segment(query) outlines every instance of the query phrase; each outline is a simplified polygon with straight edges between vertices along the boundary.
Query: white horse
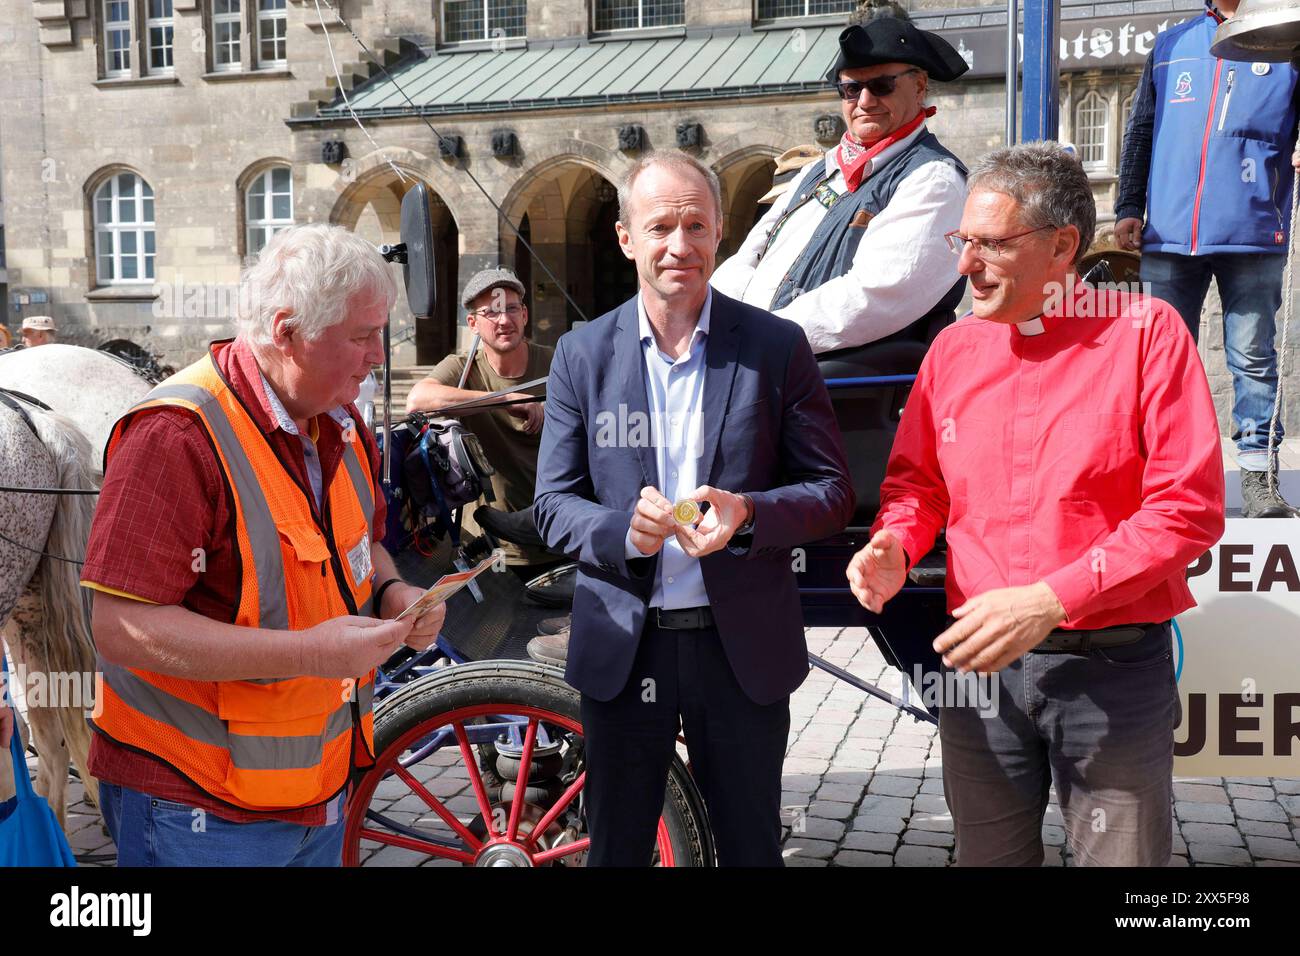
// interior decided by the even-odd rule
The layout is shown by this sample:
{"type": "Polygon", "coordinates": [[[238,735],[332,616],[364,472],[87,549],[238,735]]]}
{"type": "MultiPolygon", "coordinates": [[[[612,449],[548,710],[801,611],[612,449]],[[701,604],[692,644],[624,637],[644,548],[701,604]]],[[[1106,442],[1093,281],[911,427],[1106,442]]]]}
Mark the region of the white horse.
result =
{"type": "MultiPolygon", "coordinates": [[[[63,824],[69,763],[76,765],[90,800],[97,803],[97,785],[86,769],[91,733],[84,719],[92,706],[86,691],[93,689],[95,658],[79,577],[96,500],[94,496],[0,491],[0,632],[11,651],[11,676],[28,689],[27,718],[39,760],[35,789],[47,798],[63,824]]],[[[92,489],[98,487],[103,449],[113,422],[148,392],[150,385],[125,365],[107,354],[75,346],[50,345],[0,354],[0,387],[21,392],[54,408],[54,412],[24,404],[22,414],[0,404],[0,486],[16,488],[92,489]]],[[[0,758],[0,788],[13,786],[7,749],[0,758]]]]}
{"type": "Polygon", "coordinates": [[[53,344],[34,348],[26,348],[0,354],[0,387],[16,390],[32,396],[73,421],[89,439],[95,454],[94,465],[96,473],[101,471],[103,451],[112,426],[121,415],[149,391],[150,385],[129,365],[104,352],[72,345],[53,344]]]}

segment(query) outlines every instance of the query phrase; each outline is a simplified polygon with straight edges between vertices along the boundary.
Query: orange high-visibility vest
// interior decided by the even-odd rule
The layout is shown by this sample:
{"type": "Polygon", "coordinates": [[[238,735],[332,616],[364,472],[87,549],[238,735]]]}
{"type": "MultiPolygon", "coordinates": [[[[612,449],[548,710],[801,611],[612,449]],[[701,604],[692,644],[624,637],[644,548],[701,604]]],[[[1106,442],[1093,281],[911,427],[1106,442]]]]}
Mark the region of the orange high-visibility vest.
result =
{"type": "MultiPolygon", "coordinates": [[[[104,690],[95,727],[116,741],[160,758],[214,798],[251,811],[302,808],[326,802],[346,787],[352,768],[373,765],[373,670],[352,680],[312,677],[212,681],[192,680],[114,664],[100,658],[104,690]]],[[[370,551],[374,484],[360,436],[352,429],[340,465],[324,493],[323,527],[316,522],[308,496],[279,461],[260,428],[220,374],[211,353],[157,386],[115,425],[105,455],[105,468],[134,417],[160,407],[180,407],[192,411],[207,429],[233,497],[241,572],[235,625],[283,630],[302,630],[343,614],[370,614],[373,571],[370,551]]]]}

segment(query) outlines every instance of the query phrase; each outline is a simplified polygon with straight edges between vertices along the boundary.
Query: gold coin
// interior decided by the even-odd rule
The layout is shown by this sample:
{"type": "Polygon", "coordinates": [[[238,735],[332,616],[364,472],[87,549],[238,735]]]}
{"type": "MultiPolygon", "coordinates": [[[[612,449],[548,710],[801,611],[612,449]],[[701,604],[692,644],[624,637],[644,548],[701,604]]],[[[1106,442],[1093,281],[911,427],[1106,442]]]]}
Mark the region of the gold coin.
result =
{"type": "Polygon", "coordinates": [[[689,499],[684,499],[675,504],[673,510],[673,515],[676,522],[685,525],[693,525],[700,517],[700,511],[696,501],[689,499]]]}

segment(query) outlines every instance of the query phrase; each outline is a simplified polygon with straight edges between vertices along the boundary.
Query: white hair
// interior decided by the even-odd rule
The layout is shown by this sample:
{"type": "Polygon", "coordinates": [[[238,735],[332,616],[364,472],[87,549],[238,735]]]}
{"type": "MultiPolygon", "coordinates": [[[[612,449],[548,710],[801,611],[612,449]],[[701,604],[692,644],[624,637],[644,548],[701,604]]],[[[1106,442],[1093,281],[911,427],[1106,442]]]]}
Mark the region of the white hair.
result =
{"type": "Polygon", "coordinates": [[[341,226],[320,223],[294,226],[279,232],[262,251],[256,263],[243,272],[238,311],[239,332],[253,345],[270,346],[276,312],[286,308],[292,312],[290,325],[308,340],[316,339],[327,328],[345,320],[348,304],[359,297],[368,302],[384,296],[390,309],[398,294],[391,272],[374,245],[341,226]]]}

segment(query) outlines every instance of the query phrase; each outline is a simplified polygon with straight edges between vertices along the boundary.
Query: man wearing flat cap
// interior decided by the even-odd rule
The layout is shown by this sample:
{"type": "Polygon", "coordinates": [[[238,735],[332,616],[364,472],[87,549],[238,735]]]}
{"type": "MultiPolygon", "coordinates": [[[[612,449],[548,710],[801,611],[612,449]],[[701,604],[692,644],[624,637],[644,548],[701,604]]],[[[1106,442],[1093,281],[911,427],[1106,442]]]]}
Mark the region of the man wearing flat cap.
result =
{"type": "Polygon", "coordinates": [[[969,66],[946,41],[883,9],[863,23],[852,25],[840,33],[839,55],[827,77],[841,96],[841,109],[847,129],[841,142],[806,170],[750,232],[738,251],[716,271],[711,284],[721,292],[796,322],[803,328],[815,353],[848,348],[892,337],[929,341],[952,318],[965,286],[942,236],[959,225],[965,196],[965,167],[925,126],[935,109],[924,105],[930,80],[951,81],[965,73],[969,66]]]}
{"type": "MultiPolygon", "coordinates": [[[[524,286],[509,269],[495,268],[480,271],[470,278],[462,294],[469,330],[482,338],[468,375],[461,379],[470,357],[458,352],[447,356],[420,382],[413,387],[407,401],[407,411],[437,411],[448,406],[519,386],[548,375],[554,349],[530,341],[524,336],[529,314],[523,302],[524,286]]],[[[478,438],[495,472],[491,479],[498,506],[513,512],[532,506],[545,403],[539,401],[495,408],[465,416],[465,424],[478,438]]],[[[543,550],[502,542],[507,564],[529,578],[543,567],[558,560],[543,550]]],[[[510,398],[536,397],[520,392],[510,398]]]]}

